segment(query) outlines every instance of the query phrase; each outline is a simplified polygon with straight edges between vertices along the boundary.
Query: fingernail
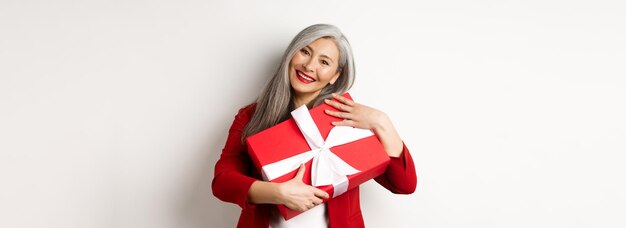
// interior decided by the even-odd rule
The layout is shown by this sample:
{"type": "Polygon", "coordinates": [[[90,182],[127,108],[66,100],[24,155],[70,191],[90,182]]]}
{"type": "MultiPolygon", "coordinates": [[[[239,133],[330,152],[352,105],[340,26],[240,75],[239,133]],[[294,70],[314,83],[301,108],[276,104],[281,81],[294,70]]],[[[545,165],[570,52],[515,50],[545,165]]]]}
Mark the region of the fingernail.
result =
{"type": "Polygon", "coordinates": [[[331,93],[332,96],[337,96],[337,94],[335,93],[331,93]]]}

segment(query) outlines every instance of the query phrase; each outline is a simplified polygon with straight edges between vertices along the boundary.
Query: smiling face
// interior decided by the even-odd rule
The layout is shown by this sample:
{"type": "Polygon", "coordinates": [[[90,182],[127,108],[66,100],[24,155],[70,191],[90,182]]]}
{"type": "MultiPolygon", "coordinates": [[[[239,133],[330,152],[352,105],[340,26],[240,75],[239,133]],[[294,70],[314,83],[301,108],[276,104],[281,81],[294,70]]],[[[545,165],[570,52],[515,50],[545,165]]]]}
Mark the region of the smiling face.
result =
{"type": "Polygon", "coordinates": [[[340,75],[340,70],[338,72],[339,50],[334,40],[330,38],[320,38],[309,44],[295,53],[292,58],[289,65],[289,75],[290,83],[295,92],[295,99],[297,103],[303,104],[307,103],[316,97],[326,85],[335,83],[340,75]]]}

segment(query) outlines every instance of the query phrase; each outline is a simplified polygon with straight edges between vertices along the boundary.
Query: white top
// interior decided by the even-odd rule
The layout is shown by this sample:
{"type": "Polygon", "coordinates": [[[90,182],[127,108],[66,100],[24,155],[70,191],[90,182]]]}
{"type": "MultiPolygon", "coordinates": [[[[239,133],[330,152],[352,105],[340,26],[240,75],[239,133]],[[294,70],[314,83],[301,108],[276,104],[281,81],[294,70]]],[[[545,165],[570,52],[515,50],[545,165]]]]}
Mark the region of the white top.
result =
{"type": "Polygon", "coordinates": [[[270,228],[328,228],[328,217],[326,213],[326,204],[320,204],[294,217],[287,221],[275,210],[270,219],[270,228]]]}

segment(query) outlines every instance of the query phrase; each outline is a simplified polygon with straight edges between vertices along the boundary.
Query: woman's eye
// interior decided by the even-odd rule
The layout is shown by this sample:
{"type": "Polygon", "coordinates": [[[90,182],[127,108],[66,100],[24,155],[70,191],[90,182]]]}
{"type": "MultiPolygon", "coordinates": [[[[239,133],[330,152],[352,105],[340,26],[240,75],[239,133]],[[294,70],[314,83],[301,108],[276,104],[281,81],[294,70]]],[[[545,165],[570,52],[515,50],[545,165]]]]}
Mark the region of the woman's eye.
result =
{"type": "Polygon", "coordinates": [[[306,55],[310,55],[309,54],[308,50],[302,49],[301,48],[301,52],[306,55]]]}
{"type": "Polygon", "coordinates": [[[327,61],[323,60],[322,59],[322,64],[326,65],[330,65],[329,64],[327,61]]]}

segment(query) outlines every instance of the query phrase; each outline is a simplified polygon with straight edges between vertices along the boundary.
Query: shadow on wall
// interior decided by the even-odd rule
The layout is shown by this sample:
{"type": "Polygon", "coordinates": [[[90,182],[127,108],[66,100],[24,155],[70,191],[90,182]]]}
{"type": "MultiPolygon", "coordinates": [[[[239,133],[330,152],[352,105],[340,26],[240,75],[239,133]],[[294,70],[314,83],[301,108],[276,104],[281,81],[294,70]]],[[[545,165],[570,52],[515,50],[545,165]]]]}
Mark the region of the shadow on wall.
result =
{"type": "Polygon", "coordinates": [[[186,227],[192,228],[221,227],[235,227],[240,213],[240,209],[237,205],[223,202],[213,196],[211,188],[211,182],[213,178],[215,163],[219,158],[226,139],[227,134],[223,133],[220,137],[220,132],[228,132],[231,123],[228,121],[224,121],[221,127],[214,126],[216,134],[212,134],[201,148],[200,155],[195,167],[199,167],[193,173],[195,177],[190,179],[196,180],[191,187],[189,186],[187,195],[183,199],[187,200],[181,203],[181,207],[176,211],[181,214],[176,216],[183,221],[178,221],[177,224],[182,224],[186,227]]]}
{"type": "MultiPolygon", "coordinates": [[[[233,75],[240,75],[220,83],[212,84],[221,88],[215,88],[211,91],[217,91],[214,97],[218,102],[209,105],[214,105],[225,102],[225,97],[233,104],[244,104],[239,106],[229,107],[233,109],[224,113],[218,113],[206,128],[211,130],[203,137],[202,143],[194,153],[195,159],[188,171],[189,176],[184,178],[189,179],[189,186],[185,186],[182,191],[181,202],[177,202],[179,207],[174,210],[176,223],[185,228],[228,227],[235,227],[241,211],[238,205],[221,201],[212,195],[211,184],[214,173],[214,165],[219,158],[227,138],[230,127],[238,110],[253,101],[264,86],[270,80],[281,60],[283,50],[282,47],[274,49],[263,55],[261,61],[251,61],[250,67],[241,67],[240,59],[226,60],[219,66],[238,66],[236,67],[224,67],[223,71],[233,75]],[[223,88],[237,88],[226,90],[226,95],[223,88]]],[[[248,51],[247,47],[240,49],[232,50],[234,56],[245,56],[248,51]]]]}
{"type": "MultiPolygon", "coordinates": [[[[203,139],[205,139],[194,154],[196,159],[189,168],[189,176],[185,178],[191,180],[189,185],[184,188],[185,190],[180,193],[185,195],[180,197],[183,202],[179,202],[180,207],[175,211],[177,219],[177,224],[185,224],[181,227],[189,228],[222,227],[235,227],[237,223],[241,210],[237,205],[221,201],[212,195],[211,182],[213,178],[215,165],[221,154],[234,118],[239,109],[253,102],[265,81],[269,80],[275,69],[269,67],[261,71],[270,76],[260,76],[250,81],[264,82],[262,83],[252,83],[248,85],[242,85],[237,91],[233,90],[231,94],[226,96],[231,98],[232,102],[238,104],[245,104],[234,107],[230,111],[217,115],[217,120],[212,121],[206,128],[210,130],[203,139]]],[[[274,66],[278,62],[280,58],[276,57],[274,62],[266,65],[274,66]]],[[[221,99],[226,95],[215,96],[221,99]]]]}

